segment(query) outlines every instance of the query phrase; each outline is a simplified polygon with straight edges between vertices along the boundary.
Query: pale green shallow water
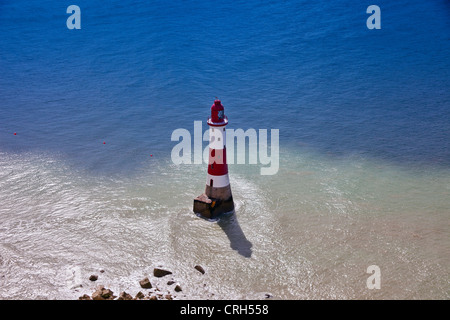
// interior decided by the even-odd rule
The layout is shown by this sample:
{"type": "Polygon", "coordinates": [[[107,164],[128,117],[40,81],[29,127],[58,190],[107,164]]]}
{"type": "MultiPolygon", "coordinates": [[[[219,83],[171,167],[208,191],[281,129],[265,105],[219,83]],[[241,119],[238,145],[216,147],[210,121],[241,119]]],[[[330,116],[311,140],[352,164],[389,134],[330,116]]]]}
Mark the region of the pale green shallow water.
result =
{"type": "Polygon", "coordinates": [[[235,215],[213,223],[196,217],[191,210],[193,198],[204,191],[206,165],[174,165],[156,158],[132,175],[110,177],[89,175],[70,166],[62,158],[32,154],[10,155],[0,153],[0,299],[74,299],[85,293],[91,294],[96,284],[105,284],[116,291],[127,290],[132,293],[139,291],[139,280],[159,264],[171,269],[175,280],[182,284],[184,297],[219,299],[261,299],[269,292],[276,299],[448,299],[450,290],[449,275],[449,258],[450,171],[446,169],[410,169],[359,157],[322,157],[309,153],[288,153],[282,150],[279,173],[273,176],[260,176],[258,166],[230,165],[230,179],[237,210],[235,215]],[[381,269],[381,290],[368,290],[366,268],[375,264],[381,269]],[[101,269],[106,270],[95,284],[88,280],[90,274],[97,273],[101,269]],[[203,276],[192,268],[198,263],[208,271],[203,276]]]}

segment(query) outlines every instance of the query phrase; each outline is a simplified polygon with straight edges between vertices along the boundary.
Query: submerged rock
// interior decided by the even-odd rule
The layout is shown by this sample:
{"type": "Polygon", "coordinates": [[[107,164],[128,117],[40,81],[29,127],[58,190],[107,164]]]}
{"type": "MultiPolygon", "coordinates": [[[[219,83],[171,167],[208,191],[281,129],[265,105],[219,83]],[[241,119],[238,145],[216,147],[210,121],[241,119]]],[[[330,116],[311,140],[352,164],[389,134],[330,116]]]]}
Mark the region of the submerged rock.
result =
{"type": "Polygon", "coordinates": [[[153,272],[155,277],[164,277],[164,276],[172,274],[172,272],[161,268],[156,267],[153,272]]]}
{"type": "Polygon", "coordinates": [[[85,294],[84,295],[79,297],[78,300],[92,300],[92,299],[89,295],[85,294]]]}
{"type": "Polygon", "coordinates": [[[194,268],[200,272],[200,273],[205,274],[205,271],[203,267],[199,265],[196,265],[194,268]]]}
{"type": "Polygon", "coordinates": [[[112,300],[116,298],[116,296],[114,296],[112,291],[109,289],[107,289],[102,286],[100,286],[92,295],[92,299],[95,300],[112,300]]]}
{"type": "Polygon", "coordinates": [[[136,294],[135,299],[136,300],[140,300],[144,298],[146,296],[140,291],[136,294]]]}
{"type": "Polygon", "coordinates": [[[153,287],[152,286],[149,279],[147,277],[143,279],[144,280],[139,281],[140,286],[145,289],[149,289],[153,287]]]}
{"type": "Polygon", "coordinates": [[[133,297],[129,294],[124,291],[120,293],[118,299],[119,300],[133,300],[133,297]]]}

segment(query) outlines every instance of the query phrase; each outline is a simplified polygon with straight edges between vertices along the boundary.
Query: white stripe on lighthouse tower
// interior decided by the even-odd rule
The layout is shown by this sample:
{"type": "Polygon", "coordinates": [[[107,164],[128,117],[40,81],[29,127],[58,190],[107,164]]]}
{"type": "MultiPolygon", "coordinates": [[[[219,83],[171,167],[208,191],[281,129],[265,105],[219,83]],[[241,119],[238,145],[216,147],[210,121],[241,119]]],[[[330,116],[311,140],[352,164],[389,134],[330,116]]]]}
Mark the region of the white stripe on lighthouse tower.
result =
{"type": "Polygon", "coordinates": [[[214,126],[210,125],[209,133],[210,137],[210,142],[209,146],[210,150],[209,165],[207,178],[206,185],[212,187],[216,188],[220,188],[225,187],[229,185],[228,168],[227,169],[226,152],[224,152],[226,145],[226,135],[225,126],[214,126]]]}
{"type": "Polygon", "coordinates": [[[212,149],[224,149],[224,146],[226,146],[226,135],[225,126],[221,126],[217,127],[213,126],[210,126],[209,133],[210,138],[210,142],[209,147],[212,149]]]}
{"type": "Polygon", "coordinates": [[[208,174],[206,184],[207,185],[211,187],[219,188],[228,186],[230,183],[228,174],[219,176],[212,175],[208,174]]]}
{"type": "MultiPolygon", "coordinates": [[[[226,170],[226,174],[220,175],[215,174],[217,173],[208,173],[207,178],[206,185],[217,188],[225,187],[229,185],[229,179],[227,167],[226,155],[223,151],[226,146],[226,135],[225,126],[210,126],[209,133],[210,138],[210,142],[209,146],[210,150],[214,155],[212,157],[214,162],[213,166],[219,164],[223,164],[226,170]]],[[[211,166],[212,162],[210,157],[209,165],[211,166]]],[[[214,168],[213,167],[211,171],[215,172],[214,168]]]]}

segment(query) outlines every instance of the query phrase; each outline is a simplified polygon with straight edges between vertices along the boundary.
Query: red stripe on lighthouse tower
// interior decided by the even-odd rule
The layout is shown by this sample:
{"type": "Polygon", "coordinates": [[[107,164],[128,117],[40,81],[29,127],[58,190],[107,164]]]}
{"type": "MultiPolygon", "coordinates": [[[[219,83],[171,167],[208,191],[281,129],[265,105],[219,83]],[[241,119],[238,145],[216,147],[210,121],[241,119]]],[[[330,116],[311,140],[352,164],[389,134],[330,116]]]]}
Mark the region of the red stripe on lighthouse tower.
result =
{"type": "Polygon", "coordinates": [[[224,108],[220,100],[215,100],[211,108],[211,117],[209,117],[207,122],[209,126],[210,143],[209,148],[209,158],[205,193],[194,200],[194,212],[199,213],[207,217],[216,216],[220,214],[234,211],[234,207],[228,173],[228,169],[226,155],[226,132],[225,127],[228,123],[228,119],[224,114],[224,108]],[[205,204],[209,204],[209,208],[205,209],[208,205],[205,204]]]}
{"type": "Polygon", "coordinates": [[[216,149],[210,148],[210,152],[208,170],[207,185],[217,187],[224,187],[229,185],[228,171],[228,167],[226,161],[226,148],[220,149],[216,149]]]}

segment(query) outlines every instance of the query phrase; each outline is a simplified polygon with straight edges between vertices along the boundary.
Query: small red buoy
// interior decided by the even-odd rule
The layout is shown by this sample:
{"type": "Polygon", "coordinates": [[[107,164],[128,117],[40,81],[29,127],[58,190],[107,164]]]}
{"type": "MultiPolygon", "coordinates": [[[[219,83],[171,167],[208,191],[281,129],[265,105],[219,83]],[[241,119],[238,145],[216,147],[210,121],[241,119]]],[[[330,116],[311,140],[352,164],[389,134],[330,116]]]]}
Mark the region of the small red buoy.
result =
{"type": "Polygon", "coordinates": [[[15,133],[14,131],[14,135],[17,135],[16,131],[15,133]]]}
{"type": "Polygon", "coordinates": [[[106,144],[106,142],[103,142],[103,144],[106,144]]]}
{"type": "Polygon", "coordinates": [[[151,154],[150,156],[152,157],[154,155],[151,154]]]}

